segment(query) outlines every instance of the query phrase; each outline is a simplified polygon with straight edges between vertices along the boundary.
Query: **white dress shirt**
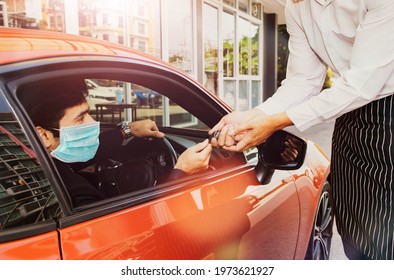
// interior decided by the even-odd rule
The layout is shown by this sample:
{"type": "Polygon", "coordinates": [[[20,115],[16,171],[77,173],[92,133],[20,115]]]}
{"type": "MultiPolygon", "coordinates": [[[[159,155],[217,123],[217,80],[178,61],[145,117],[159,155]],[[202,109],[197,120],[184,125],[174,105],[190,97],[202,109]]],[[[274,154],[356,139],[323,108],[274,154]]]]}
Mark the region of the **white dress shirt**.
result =
{"type": "Polygon", "coordinates": [[[286,112],[297,128],[302,131],[316,124],[332,120],[348,112],[375,100],[389,96],[394,93],[394,0],[305,0],[296,4],[288,0],[286,6],[286,19],[287,29],[290,35],[289,46],[290,53],[286,78],[275,94],[265,102],[257,107],[268,114],[286,112]],[[331,88],[321,91],[325,78],[327,66],[331,68],[337,78],[331,88]]]}

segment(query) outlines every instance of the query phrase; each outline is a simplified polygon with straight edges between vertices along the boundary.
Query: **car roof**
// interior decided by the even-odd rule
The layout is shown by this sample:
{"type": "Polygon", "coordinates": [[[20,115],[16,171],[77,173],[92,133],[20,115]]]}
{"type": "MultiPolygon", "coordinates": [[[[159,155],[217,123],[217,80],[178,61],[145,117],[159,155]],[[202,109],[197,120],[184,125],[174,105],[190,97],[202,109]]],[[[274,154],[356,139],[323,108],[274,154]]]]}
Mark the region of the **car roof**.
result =
{"type": "Polygon", "coordinates": [[[58,32],[36,30],[16,28],[10,28],[0,27],[0,65],[26,61],[37,59],[58,57],[75,56],[115,56],[126,57],[163,64],[163,61],[135,50],[130,49],[118,44],[111,43],[106,41],[88,37],[72,35],[58,32]]]}

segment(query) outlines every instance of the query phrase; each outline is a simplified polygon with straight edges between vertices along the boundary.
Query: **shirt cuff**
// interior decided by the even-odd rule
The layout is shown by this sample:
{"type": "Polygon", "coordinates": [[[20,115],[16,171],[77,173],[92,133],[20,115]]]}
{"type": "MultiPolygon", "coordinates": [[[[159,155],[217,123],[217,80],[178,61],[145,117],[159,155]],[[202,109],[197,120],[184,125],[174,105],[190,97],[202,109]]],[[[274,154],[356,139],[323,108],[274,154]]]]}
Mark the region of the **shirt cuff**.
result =
{"type": "Polygon", "coordinates": [[[298,105],[291,108],[286,111],[287,114],[289,118],[297,128],[298,130],[303,131],[304,131],[313,126],[324,122],[319,118],[308,104],[303,103],[303,104],[298,105]]]}
{"type": "Polygon", "coordinates": [[[188,174],[183,171],[179,169],[173,169],[170,174],[168,178],[166,179],[169,180],[174,180],[182,178],[188,176],[186,175],[188,174]]]}

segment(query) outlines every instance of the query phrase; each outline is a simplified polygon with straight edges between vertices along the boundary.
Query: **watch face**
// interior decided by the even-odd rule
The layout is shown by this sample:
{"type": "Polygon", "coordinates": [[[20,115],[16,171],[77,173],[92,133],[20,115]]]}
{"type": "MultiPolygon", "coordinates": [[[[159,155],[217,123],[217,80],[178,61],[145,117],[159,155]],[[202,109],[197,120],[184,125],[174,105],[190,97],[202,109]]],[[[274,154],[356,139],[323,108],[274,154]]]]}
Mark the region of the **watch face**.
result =
{"type": "Polygon", "coordinates": [[[123,122],[118,125],[122,131],[123,134],[125,139],[130,138],[132,136],[131,129],[129,127],[128,122],[125,121],[123,122]]]}

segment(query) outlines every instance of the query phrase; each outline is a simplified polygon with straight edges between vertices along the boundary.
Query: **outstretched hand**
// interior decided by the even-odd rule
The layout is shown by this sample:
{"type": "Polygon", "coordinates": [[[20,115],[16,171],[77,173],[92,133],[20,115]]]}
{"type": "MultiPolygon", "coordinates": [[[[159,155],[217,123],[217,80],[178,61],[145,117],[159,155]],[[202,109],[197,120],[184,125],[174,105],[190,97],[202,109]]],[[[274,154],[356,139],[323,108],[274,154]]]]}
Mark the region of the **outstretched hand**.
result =
{"type": "MultiPolygon", "coordinates": [[[[261,110],[255,109],[251,109],[253,110],[243,111],[244,112],[239,111],[233,112],[223,117],[208,133],[211,135],[216,131],[221,131],[217,139],[212,139],[212,145],[215,147],[231,147],[235,145],[236,141],[234,137],[235,135],[235,126],[238,124],[244,123],[256,116],[264,114],[261,110]]],[[[238,131],[239,136],[244,135],[243,131],[238,131]]]]}
{"type": "Polygon", "coordinates": [[[209,165],[209,161],[212,150],[212,146],[210,145],[208,140],[203,141],[189,148],[180,155],[174,168],[181,170],[188,174],[193,174],[207,169],[209,165]]]}
{"type": "Polygon", "coordinates": [[[208,133],[212,133],[217,129],[222,129],[217,141],[213,140],[212,145],[221,147],[229,151],[240,152],[264,142],[270,135],[276,131],[293,124],[291,120],[288,117],[286,113],[282,113],[274,115],[268,115],[257,109],[253,109],[245,112],[234,112],[222,118],[222,120],[208,133]]]}

